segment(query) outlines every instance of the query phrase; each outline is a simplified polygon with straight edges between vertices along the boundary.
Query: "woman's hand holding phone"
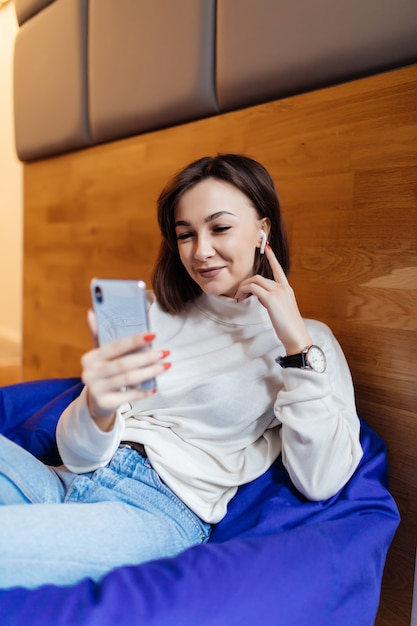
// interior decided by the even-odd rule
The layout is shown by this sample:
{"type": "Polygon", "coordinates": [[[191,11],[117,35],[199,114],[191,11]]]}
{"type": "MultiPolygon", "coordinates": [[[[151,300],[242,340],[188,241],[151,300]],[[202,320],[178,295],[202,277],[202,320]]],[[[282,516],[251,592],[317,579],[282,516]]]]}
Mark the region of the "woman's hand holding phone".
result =
{"type": "MultiPolygon", "coordinates": [[[[116,410],[121,404],[145,398],[155,393],[156,389],[144,389],[140,386],[144,381],[155,378],[171,367],[164,359],[169,355],[169,351],[148,350],[149,344],[155,336],[145,332],[113,341],[100,347],[98,346],[84,355],[81,360],[82,370],[82,379],[87,387],[87,401],[90,414],[102,430],[110,430],[113,424],[116,410]]],[[[90,331],[97,346],[94,315],[91,310],[88,316],[90,331]]]]}
{"type": "Polygon", "coordinates": [[[113,425],[117,408],[124,403],[142,399],[156,392],[156,377],[168,369],[170,364],[163,360],[169,355],[169,351],[152,350],[151,343],[155,337],[149,330],[147,315],[146,285],[141,281],[94,279],[91,284],[91,291],[94,309],[88,312],[88,323],[95,348],[81,358],[82,372],[82,379],[87,388],[87,403],[90,414],[102,430],[110,430],[113,425]]]}

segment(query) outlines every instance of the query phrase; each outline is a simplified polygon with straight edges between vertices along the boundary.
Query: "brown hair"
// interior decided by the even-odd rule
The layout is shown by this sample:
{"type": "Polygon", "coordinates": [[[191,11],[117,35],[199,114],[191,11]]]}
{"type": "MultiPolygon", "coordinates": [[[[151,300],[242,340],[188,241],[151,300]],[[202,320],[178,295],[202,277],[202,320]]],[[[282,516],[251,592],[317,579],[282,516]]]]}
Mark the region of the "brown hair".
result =
{"type": "MultiPolygon", "coordinates": [[[[160,305],[165,311],[174,314],[183,310],[188,302],[192,302],[202,293],[201,289],[189,275],[180,260],[175,229],[175,211],[179,200],[186,191],[205,179],[212,178],[226,182],[234,186],[249,198],[261,218],[268,218],[270,224],[269,243],[285,273],[289,272],[289,253],[287,237],[282,219],[279,201],[273,181],[267,170],[258,162],[247,156],[238,154],[220,154],[214,157],[203,157],[193,162],[174,176],[161,193],[158,200],[158,221],[162,236],[162,242],[152,278],[152,284],[155,295],[160,305]]],[[[271,269],[266,258],[257,251],[255,261],[254,272],[268,278],[273,278],[271,269]]]]}

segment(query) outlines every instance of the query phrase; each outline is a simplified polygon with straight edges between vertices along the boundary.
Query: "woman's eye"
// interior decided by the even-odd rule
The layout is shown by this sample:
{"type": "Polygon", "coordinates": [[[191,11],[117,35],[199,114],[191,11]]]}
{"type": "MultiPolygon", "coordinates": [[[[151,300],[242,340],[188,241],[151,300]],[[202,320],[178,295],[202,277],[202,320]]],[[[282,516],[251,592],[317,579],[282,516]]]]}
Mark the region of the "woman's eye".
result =
{"type": "Polygon", "coordinates": [[[185,240],[191,237],[192,235],[192,233],[188,232],[184,232],[186,233],[181,233],[177,235],[177,239],[178,241],[185,240]]]}
{"type": "Polygon", "coordinates": [[[217,226],[213,228],[213,232],[217,233],[221,233],[226,231],[230,229],[232,227],[228,226],[217,226]]]}

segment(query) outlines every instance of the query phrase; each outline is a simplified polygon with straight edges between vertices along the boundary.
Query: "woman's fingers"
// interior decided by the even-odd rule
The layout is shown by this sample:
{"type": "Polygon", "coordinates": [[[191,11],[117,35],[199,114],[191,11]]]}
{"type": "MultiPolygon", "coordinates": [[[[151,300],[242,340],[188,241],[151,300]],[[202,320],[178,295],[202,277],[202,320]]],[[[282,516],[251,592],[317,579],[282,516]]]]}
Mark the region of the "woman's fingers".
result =
{"type": "Polygon", "coordinates": [[[81,360],[82,368],[82,380],[88,386],[89,406],[91,414],[95,417],[102,417],[107,416],[116,410],[122,403],[146,397],[153,392],[141,389],[141,384],[158,376],[168,369],[171,365],[165,361],[170,352],[166,350],[151,350],[149,344],[156,337],[148,333],[143,333],[137,335],[120,339],[92,350],[84,355],[81,360]]]}
{"type": "Polygon", "coordinates": [[[126,354],[139,351],[146,347],[149,347],[149,345],[155,337],[155,335],[148,333],[142,333],[118,339],[103,345],[98,348],[99,352],[93,350],[85,354],[87,363],[91,360],[95,360],[98,356],[103,360],[112,360],[126,354]]]}
{"type": "Polygon", "coordinates": [[[268,243],[265,249],[265,254],[268,261],[272,270],[275,281],[280,282],[288,283],[285,273],[282,268],[271,247],[268,243]]]}
{"type": "Polygon", "coordinates": [[[156,389],[146,390],[141,388],[140,384],[151,379],[155,379],[170,367],[170,363],[161,363],[151,367],[142,369],[136,376],[132,374],[127,377],[123,377],[104,380],[102,379],[94,379],[88,386],[88,404],[90,412],[93,418],[107,417],[113,414],[119,406],[125,403],[143,399],[155,393],[156,389]]]}
{"type": "Polygon", "coordinates": [[[277,336],[284,346],[288,354],[295,353],[306,346],[311,344],[311,339],[305,325],[297,304],[294,292],[272,249],[267,245],[265,252],[273,273],[274,281],[259,275],[255,275],[242,281],[234,297],[237,302],[243,300],[251,294],[256,297],[267,310],[277,336]]]}
{"type": "Polygon", "coordinates": [[[245,280],[240,284],[239,288],[234,297],[238,302],[244,299],[250,294],[256,295],[264,306],[267,306],[265,299],[268,295],[268,294],[278,290],[276,288],[282,287],[286,289],[291,289],[286,276],[282,268],[271,247],[267,243],[265,250],[265,254],[272,270],[274,280],[267,279],[259,275],[255,275],[245,280]]]}
{"type": "Polygon", "coordinates": [[[241,282],[234,298],[238,302],[244,300],[248,295],[252,294],[256,296],[264,306],[267,306],[267,298],[269,294],[276,290],[277,286],[276,282],[259,275],[255,275],[241,282]]]}
{"type": "Polygon", "coordinates": [[[109,389],[119,389],[122,387],[128,387],[135,386],[158,375],[169,368],[164,360],[169,355],[169,351],[149,351],[144,354],[140,353],[129,354],[120,358],[110,361],[95,361],[88,365],[83,370],[83,380],[86,384],[90,385],[96,381],[100,388],[109,389]]]}

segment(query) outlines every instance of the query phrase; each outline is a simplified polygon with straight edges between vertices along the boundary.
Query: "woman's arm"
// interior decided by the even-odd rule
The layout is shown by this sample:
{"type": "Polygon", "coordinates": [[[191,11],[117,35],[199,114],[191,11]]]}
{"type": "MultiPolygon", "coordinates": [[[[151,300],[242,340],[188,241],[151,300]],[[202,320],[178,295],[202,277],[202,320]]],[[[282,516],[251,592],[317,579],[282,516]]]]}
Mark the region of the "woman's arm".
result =
{"type": "Polygon", "coordinates": [[[268,311],[273,327],[288,356],[298,353],[315,342],[324,352],[327,362],[326,372],[320,373],[306,369],[294,368],[283,369],[284,389],[279,392],[275,406],[276,417],[282,424],[282,453],[283,461],[296,487],[309,499],[318,500],[332,496],[346,483],[356,468],[362,456],[362,451],[359,440],[359,421],[356,410],[351,374],[340,346],[328,328],[318,322],[312,322],[308,327],[299,310],[294,293],[271,248],[266,246],[266,255],[273,271],[274,281],[257,275],[243,281],[235,297],[238,301],[250,293],[256,296],[268,311]]]}
{"type": "MultiPolygon", "coordinates": [[[[84,392],[64,411],[59,420],[57,428],[57,445],[64,464],[71,470],[77,472],[86,472],[106,464],[114,453],[120,441],[124,428],[124,421],[120,409],[122,405],[149,397],[155,390],[145,391],[139,387],[140,383],[158,376],[169,368],[170,364],[162,361],[169,355],[169,351],[143,350],[155,336],[142,333],[112,342],[101,347],[96,347],[82,357],[82,379],[85,384],[84,392]]],[[[93,315],[89,312],[89,326],[96,344],[95,323],[93,315]]]]}
{"type": "Polygon", "coordinates": [[[87,404],[87,387],[85,387],[79,397],[72,402],[61,415],[57,425],[56,438],[59,452],[64,465],[71,471],[75,473],[83,473],[94,470],[107,464],[115,452],[121,440],[124,428],[124,421],[121,414],[116,413],[112,429],[106,431],[101,429],[92,418],[89,412],[87,404]]]}
{"type": "Polygon", "coordinates": [[[310,500],[320,500],[329,498],[345,485],[355,470],[363,454],[359,438],[360,424],[355,406],[354,393],[350,372],[341,348],[329,329],[318,322],[311,322],[311,331],[314,340],[324,351],[327,361],[327,367],[325,373],[317,373],[310,370],[288,368],[283,370],[284,388],[278,394],[274,409],[278,420],[282,423],[281,433],[283,462],[295,486],[310,500]]]}

